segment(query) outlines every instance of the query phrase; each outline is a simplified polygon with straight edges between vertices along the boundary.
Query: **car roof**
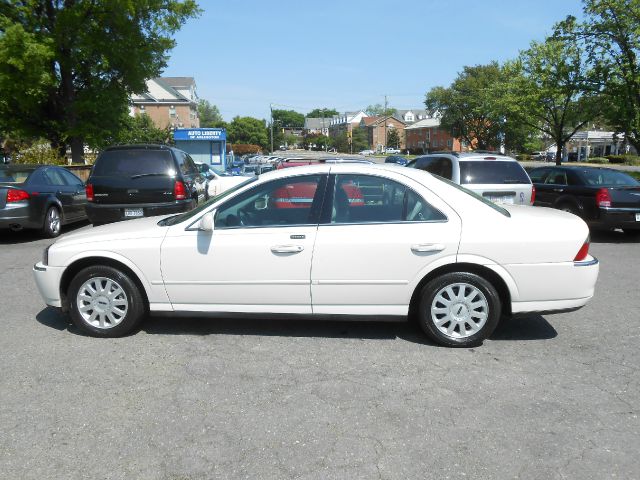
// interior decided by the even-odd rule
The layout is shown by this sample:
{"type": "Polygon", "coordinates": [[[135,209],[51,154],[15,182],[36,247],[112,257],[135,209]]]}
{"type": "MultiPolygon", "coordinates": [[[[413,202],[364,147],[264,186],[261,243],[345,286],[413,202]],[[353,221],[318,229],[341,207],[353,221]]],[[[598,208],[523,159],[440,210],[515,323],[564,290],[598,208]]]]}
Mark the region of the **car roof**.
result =
{"type": "Polygon", "coordinates": [[[516,162],[518,161],[514,158],[496,151],[476,150],[477,151],[464,152],[442,151],[429,153],[416,158],[448,155],[457,158],[459,162],[470,161],[484,160],[499,161],[512,161],[516,162]]]}
{"type": "Polygon", "coordinates": [[[273,170],[260,175],[260,178],[266,180],[308,174],[316,174],[339,173],[346,174],[350,173],[355,174],[370,174],[378,172],[390,172],[399,173],[406,176],[414,178],[423,179],[425,175],[430,176],[430,173],[417,169],[411,169],[392,163],[385,164],[380,163],[343,162],[345,163],[317,163],[278,170],[273,170]]]}
{"type": "Polygon", "coordinates": [[[119,145],[107,147],[104,151],[120,150],[143,149],[155,149],[170,150],[174,150],[175,148],[167,145],[159,144],[128,144],[124,145],[119,145]]]}

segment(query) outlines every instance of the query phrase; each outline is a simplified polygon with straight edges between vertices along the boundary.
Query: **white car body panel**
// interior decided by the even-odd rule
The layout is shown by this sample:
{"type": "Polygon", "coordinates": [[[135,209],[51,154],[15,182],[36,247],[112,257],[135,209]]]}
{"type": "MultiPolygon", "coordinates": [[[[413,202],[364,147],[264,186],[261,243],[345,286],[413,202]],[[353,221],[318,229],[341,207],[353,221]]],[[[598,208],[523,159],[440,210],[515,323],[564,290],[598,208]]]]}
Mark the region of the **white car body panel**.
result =
{"type": "MultiPolygon", "coordinates": [[[[391,165],[336,164],[299,167],[264,174],[241,189],[237,193],[277,178],[314,173],[355,173],[380,175],[405,183],[446,215],[447,222],[404,222],[381,224],[291,226],[215,229],[211,232],[198,231],[195,227],[200,217],[216,208],[217,204],[211,203],[195,217],[170,227],[157,225],[160,217],[139,219],[91,228],[63,236],[50,248],[48,265],[39,262],[34,269],[35,280],[46,304],[61,307],[60,280],[65,269],[76,261],[92,257],[103,257],[125,264],[140,280],[152,311],[386,315],[407,315],[411,297],[423,278],[437,268],[459,263],[485,267],[499,275],[509,291],[513,313],[580,307],[592,297],[598,273],[598,264],[591,256],[580,262],[572,261],[589,234],[586,224],[576,216],[556,210],[525,206],[508,207],[509,217],[422,171],[391,165]],[[438,245],[433,251],[416,253],[410,248],[415,245],[438,245]],[[279,254],[271,248],[278,247],[302,247],[294,252],[279,254]]],[[[244,181],[245,177],[228,177],[244,181]]]]}
{"type": "Polygon", "coordinates": [[[209,182],[208,187],[208,194],[210,198],[216,196],[225,191],[247,180],[247,177],[241,176],[222,176],[212,172],[214,176],[209,182]]]}

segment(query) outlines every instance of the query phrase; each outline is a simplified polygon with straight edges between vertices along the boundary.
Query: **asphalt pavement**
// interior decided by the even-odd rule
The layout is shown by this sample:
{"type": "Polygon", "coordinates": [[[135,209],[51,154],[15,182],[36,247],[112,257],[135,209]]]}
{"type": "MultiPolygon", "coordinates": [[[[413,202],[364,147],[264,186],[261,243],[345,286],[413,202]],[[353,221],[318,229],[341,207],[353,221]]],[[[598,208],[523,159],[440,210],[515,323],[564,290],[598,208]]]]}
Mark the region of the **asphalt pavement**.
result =
{"type": "Polygon", "coordinates": [[[218,320],[165,318],[146,320],[141,332],[122,339],[95,339],[81,335],[59,312],[45,307],[33,283],[31,269],[48,242],[27,231],[0,236],[0,308],[3,333],[0,337],[0,479],[151,479],[155,480],[248,479],[640,479],[640,421],[639,284],[640,243],[629,241],[622,233],[594,234],[591,251],[602,261],[595,299],[580,311],[552,316],[533,316],[503,323],[483,346],[471,349],[448,349],[435,346],[410,324],[218,320]]]}

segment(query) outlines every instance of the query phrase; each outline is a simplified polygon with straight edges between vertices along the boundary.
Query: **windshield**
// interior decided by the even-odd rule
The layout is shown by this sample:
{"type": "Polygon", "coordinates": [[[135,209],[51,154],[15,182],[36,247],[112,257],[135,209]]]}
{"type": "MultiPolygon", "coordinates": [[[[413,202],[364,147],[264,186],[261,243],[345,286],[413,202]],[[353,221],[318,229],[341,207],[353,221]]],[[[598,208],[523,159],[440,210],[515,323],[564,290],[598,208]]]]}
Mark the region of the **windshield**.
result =
{"type": "Polygon", "coordinates": [[[444,178],[437,175],[433,175],[433,179],[434,178],[443,182],[467,194],[493,209],[494,210],[507,217],[511,217],[510,213],[505,209],[490,201],[480,195],[449,180],[444,178]]]}
{"type": "Polygon", "coordinates": [[[640,186],[640,183],[632,177],[624,173],[612,170],[607,170],[604,169],[600,170],[584,170],[581,172],[585,179],[587,185],[604,186],[640,186]]]}
{"type": "Polygon", "coordinates": [[[259,177],[250,177],[245,181],[227,190],[212,198],[190,211],[163,219],[158,222],[158,225],[163,226],[172,226],[195,217],[201,212],[206,209],[212,204],[228,196],[252,182],[256,181],[259,177]]]}
{"type": "Polygon", "coordinates": [[[460,184],[532,184],[526,172],[520,164],[515,161],[501,161],[480,160],[476,161],[460,161],[460,184]]]}

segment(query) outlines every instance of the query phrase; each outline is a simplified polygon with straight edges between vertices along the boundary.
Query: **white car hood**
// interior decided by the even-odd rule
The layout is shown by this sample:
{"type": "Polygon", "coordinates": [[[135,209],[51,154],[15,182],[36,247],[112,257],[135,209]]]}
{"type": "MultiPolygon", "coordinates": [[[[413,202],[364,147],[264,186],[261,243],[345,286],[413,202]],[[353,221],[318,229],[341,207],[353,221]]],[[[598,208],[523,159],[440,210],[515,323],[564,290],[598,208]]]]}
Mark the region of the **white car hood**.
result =
{"type": "Polygon", "coordinates": [[[166,216],[147,217],[138,219],[123,221],[85,229],[63,236],[55,242],[55,246],[64,247],[72,245],[99,242],[107,242],[127,240],[131,239],[158,238],[164,237],[167,233],[168,227],[159,226],[158,222],[166,216]]]}

